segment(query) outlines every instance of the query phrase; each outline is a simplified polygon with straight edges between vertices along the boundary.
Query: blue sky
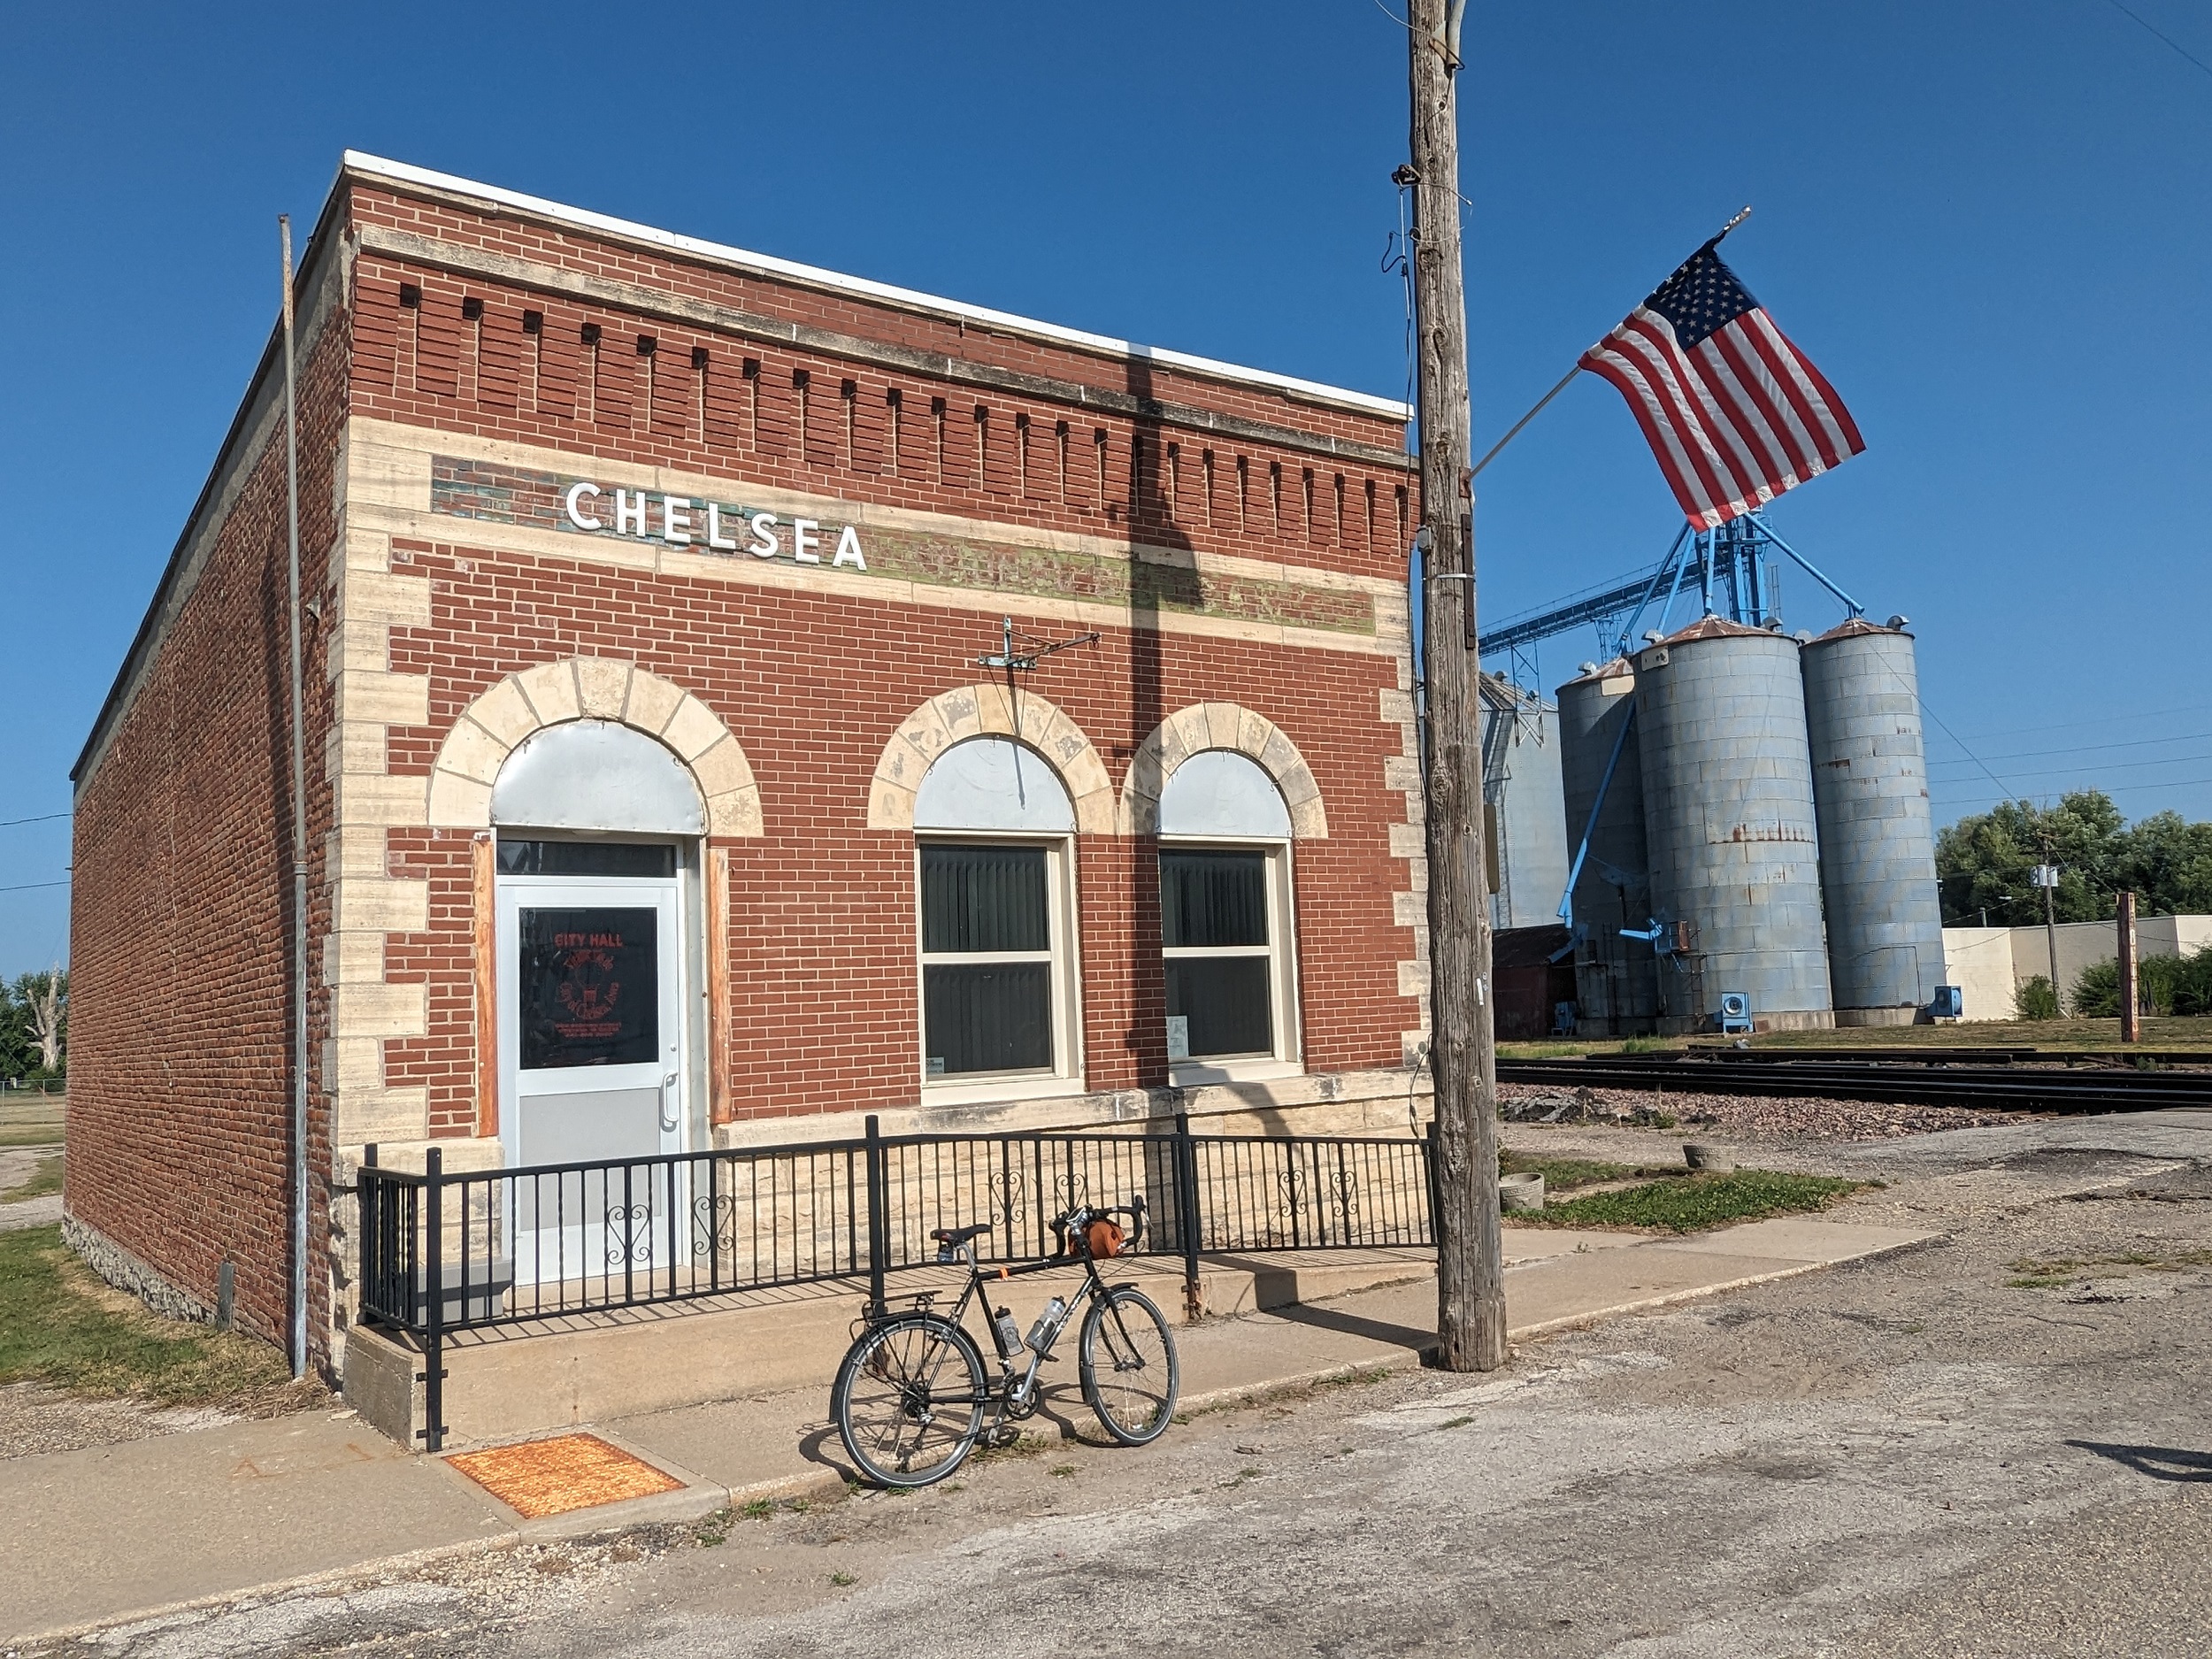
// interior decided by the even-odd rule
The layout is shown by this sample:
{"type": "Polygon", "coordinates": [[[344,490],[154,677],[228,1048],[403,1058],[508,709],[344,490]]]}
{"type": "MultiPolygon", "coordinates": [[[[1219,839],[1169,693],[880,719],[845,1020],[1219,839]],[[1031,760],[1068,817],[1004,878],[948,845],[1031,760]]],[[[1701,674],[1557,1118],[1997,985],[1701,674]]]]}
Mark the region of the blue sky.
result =
{"type": "MultiPolygon", "coordinates": [[[[1375,0],[1023,7],[986,4],[422,7],[26,7],[12,13],[0,197],[0,588],[11,624],[0,664],[0,820],[66,811],[67,776],[273,318],[276,213],[311,220],[347,145],[780,255],[1065,323],[1383,393],[1405,388],[1402,289],[1379,269],[1404,149],[1403,35],[1375,0]]],[[[1462,93],[1476,432],[1494,435],[1740,204],[1757,211],[1728,245],[1736,270],[1852,404],[1870,450],[1778,505],[1772,522],[1879,615],[1913,618],[1928,704],[2014,790],[2112,787],[2124,810],[2212,816],[2212,686],[2200,667],[2209,590],[2202,474],[2211,431],[2212,78],[2108,0],[1641,6],[1596,0],[1511,9],[1475,0],[1462,93]]],[[[1482,611],[1496,618],[1657,559],[1678,520],[1617,395],[1586,375],[1483,478],[1482,611]]],[[[41,966],[66,950],[65,887],[0,892],[0,974],[41,966]]],[[[69,841],[62,821],[0,827],[0,887],[62,879],[69,841]]],[[[1979,809],[1996,790],[1950,739],[1931,731],[1939,818],[1979,809]]],[[[2212,63],[2212,13],[2178,0],[2129,0],[2142,19],[2212,63]]],[[[1790,625],[1824,627],[1838,615],[1804,581],[1785,581],[1790,625]]],[[[1590,649],[1568,638],[1541,658],[1548,687],[1590,649]]]]}

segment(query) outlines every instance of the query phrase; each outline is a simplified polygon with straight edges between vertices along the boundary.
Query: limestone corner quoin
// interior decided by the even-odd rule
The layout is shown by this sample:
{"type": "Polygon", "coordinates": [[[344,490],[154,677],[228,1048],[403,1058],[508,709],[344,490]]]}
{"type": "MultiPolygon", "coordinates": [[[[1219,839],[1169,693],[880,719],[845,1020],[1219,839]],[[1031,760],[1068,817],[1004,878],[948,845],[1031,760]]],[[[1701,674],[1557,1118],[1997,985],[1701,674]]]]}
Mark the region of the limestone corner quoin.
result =
{"type": "MultiPolygon", "coordinates": [[[[703,1131],[717,1145],[854,1133],[867,1111],[895,1131],[1112,1123],[1186,1110],[1235,1125],[1402,1128],[1427,1010],[1424,870],[1402,579],[1417,489],[1398,405],[890,290],[349,154],[302,260],[299,411],[311,875],[310,1345],[319,1369],[336,1370],[355,1271],[352,1177],[365,1144],[411,1168],[434,1142],[450,1170],[503,1164],[495,1016],[476,990],[494,780],[532,731],[590,718],[644,730],[683,761],[706,804],[703,1131]],[[1012,733],[1051,764],[1072,797],[1077,1052],[1065,1084],[1028,1099],[943,1100],[921,1069],[913,791],[943,747],[985,732],[1012,733]],[[1249,755],[1280,789],[1293,820],[1294,1049],[1252,1076],[1208,1083],[1171,1072],[1161,955],[1156,800],[1176,766],[1208,748],[1249,755]],[[1102,635],[1021,677],[1011,703],[975,658],[997,649],[1002,613],[1034,636],[1102,635]],[[818,565],[792,557],[799,519],[820,527],[818,565]],[[753,513],[774,514],[776,557],[745,540],[753,513]],[[709,503],[736,545],[705,546],[709,503]],[[864,559],[832,562],[847,528],[864,559]]],[[[67,1233],[97,1270],[170,1312],[206,1318],[229,1259],[240,1327],[280,1344],[288,1323],[289,788],[281,344],[273,336],[76,769],[67,1233]]]]}

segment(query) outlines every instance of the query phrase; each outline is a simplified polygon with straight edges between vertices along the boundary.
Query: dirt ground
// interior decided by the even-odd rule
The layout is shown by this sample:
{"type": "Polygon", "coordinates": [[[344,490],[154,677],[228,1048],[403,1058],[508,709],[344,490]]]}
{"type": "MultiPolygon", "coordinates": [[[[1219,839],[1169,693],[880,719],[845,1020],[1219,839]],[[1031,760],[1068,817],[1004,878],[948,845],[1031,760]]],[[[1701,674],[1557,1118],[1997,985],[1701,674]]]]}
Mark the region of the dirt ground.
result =
{"type": "MultiPolygon", "coordinates": [[[[416,1574],[185,1616],[52,1652],[124,1659],[354,1652],[414,1655],[949,1655],[1070,1647],[1174,1655],[1987,1655],[2212,1654],[2212,1417],[2201,1377],[2212,1325],[2212,1116],[2154,1133],[2110,1118],[1860,1141],[1767,1139],[1758,1162],[1884,1179],[1835,1217],[1942,1230],[1944,1240],[1900,1255],[1528,1344],[1498,1376],[1402,1375],[1197,1417],[1146,1451],[1066,1446],[976,1460],[951,1485],[580,1544],[526,1547],[416,1574]]],[[[1670,1139],[1646,1130],[1514,1128],[1508,1140],[1529,1151],[1651,1162],[1670,1139]]]]}

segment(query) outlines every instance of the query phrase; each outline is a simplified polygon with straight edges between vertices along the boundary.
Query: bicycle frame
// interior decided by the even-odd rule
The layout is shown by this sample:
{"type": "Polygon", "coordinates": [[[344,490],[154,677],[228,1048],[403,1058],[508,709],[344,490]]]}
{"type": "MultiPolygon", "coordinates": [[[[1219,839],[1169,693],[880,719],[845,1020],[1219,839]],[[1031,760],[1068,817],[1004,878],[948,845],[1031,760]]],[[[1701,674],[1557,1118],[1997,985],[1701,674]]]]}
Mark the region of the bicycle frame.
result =
{"type": "Polygon", "coordinates": [[[946,1318],[964,1330],[969,1307],[979,1299],[983,1302],[992,1351],[997,1358],[1000,1376],[980,1396],[961,1401],[963,1404],[996,1405],[1002,1422],[1010,1409],[1018,1419],[1036,1409],[1036,1379],[1043,1363],[1052,1357],[1059,1339],[1075,1325],[1078,1310],[1102,1301],[1111,1312],[1124,1342],[1130,1340],[1118,1305],[1107,1300],[1111,1291],[1133,1281],[1107,1282],[1088,1247],[1033,1262],[998,1266],[987,1272],[976,1259],[972,1239],[949,1248],[968,1270],[968,1279],[946,1318]],[[1041,1354],[1021,1342],[1010,1350],[984,1291],[989,1284],[1066,1270],[1079,1264],[1086,1281],[1075,1298],[1071,1299],[1061,1324],[1041,1354]],[[1017,1371],[1017,1358],[1027,1355],[1026,1367],[1017,1371]]]}

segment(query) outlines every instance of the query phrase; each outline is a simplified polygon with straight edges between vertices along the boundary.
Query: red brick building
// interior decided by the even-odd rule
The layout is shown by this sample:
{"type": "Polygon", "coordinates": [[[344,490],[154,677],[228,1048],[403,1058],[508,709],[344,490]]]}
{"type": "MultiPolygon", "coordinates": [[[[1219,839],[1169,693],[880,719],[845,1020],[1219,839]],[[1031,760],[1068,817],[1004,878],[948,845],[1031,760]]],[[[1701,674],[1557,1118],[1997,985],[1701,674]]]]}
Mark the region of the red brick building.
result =
{"type": "MultiPolygon", "coordinates": [[[[616,1156],[885,1127],[1081,1125],[1190,1110],[1324,1127],[1402,1121],[1425,991],[1418,795],[1407,675],[1402,558],[1415,507],[1401,404],[897,290],[349,154],[303,256],[298,296],[310,897],[309,1332],[316,1363],[334,1363],[348,1318],[351,1173],[366,1142],[399,1164],[440,1144],[449,1169],[616,1156]]],[[[77,768],[69,1215],[72,1236],[104,1272],[180,1312],[204,1313],[230,1261],[242,1325],[280,1339],[290,1317],[290,795],[281,347],[273,337],[77,768]]]]}

